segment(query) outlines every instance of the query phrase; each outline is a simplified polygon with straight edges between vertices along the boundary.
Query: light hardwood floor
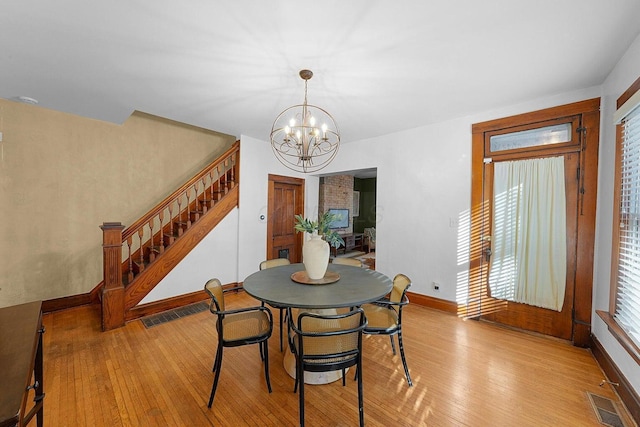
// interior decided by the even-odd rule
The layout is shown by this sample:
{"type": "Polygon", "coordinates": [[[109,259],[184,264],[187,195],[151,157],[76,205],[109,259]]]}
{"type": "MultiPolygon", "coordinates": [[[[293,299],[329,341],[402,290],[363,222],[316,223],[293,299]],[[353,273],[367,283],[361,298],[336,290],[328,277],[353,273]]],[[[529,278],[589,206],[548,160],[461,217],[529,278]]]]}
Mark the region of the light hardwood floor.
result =
{"type": "MultiPolygon", "coordinates": [[[[257,345],[225,349],[220,381],[213,409],[206,407],[213,378],[212,368],[215,346],[214,316],[206,311],[146,329],[140,321],[129,322],[124,328],[101,333],[99,307],[82,307],[45,315],[45,426],[294,426],[298,424],[298,395],[293,393],[293,380],[283,370],[276,327],[269,346],[272,394],[267,391],[257,345]]],[[[464,321],[452,315],[410,304],[405,311],[405,347],[414,387],[407,386],[399,356],[392,356],[388,337],[370,336],[364,339],[364,405],[366,426],[600,426],[585,393],[590,392],[619,401],[609,385],[598,386],[604,377],[589,350],[574,347],[565,342],[515,331],[476,321],[464,321]]],[[[345,388],[340,382],[306,387],[306,426],[354,426],[358,424],[356,383],[351,372],[345,388]]],[[[256,304],[255,300],[242,292],[226,297],[231,307],[256,304]]],[[[624,414],[628,427],[634,423],[624,414]]],[[[274,325],[279,314],[274,309],[274,325]]]]}

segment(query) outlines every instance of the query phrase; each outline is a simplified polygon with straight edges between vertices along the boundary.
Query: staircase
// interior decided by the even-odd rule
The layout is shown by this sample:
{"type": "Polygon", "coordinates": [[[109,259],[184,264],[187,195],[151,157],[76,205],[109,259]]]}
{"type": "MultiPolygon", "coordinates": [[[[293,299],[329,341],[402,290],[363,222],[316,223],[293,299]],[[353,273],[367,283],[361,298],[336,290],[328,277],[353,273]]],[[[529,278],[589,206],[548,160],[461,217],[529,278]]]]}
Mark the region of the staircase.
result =
{"type": "MultiPolygon", "coordinates": [[[[125,322],[150,313],[136,306],[232,209],[238,205],[239,142],[235,142],[227,151],[133,224],[126,229],[121,223],[110,222],[102,224],[103,236],[103,265],[104,277],[101,296],[102,316],[102,327],[104,331],[123,326],[125,322]]],[[[174,308],[165,304],[164,309],[174,308]]]]}

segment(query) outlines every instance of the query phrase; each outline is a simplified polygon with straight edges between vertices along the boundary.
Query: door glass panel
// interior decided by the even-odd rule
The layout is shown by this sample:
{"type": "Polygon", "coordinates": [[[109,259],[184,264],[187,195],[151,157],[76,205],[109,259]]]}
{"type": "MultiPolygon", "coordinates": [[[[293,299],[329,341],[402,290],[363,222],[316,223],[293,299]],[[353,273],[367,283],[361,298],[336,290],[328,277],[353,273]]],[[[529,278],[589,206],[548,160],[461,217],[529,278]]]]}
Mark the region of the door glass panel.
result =
{"type": "Polygon", "coordinates": [[[517,149],[521,148],[563,143],[570,142],[572,133],[572,123],[564,123],[545,127],[498,135],[494,135],[490,137],[490,148],[491,152],[517,149]]]}

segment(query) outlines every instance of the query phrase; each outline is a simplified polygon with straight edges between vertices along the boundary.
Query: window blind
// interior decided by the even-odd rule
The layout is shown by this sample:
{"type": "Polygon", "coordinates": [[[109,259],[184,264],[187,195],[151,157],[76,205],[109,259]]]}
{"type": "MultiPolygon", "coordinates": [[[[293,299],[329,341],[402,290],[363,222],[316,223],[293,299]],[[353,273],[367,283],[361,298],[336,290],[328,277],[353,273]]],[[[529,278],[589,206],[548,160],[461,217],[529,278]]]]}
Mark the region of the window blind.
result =
{"type": "Polygon", "coordinates": [[[617,285],[616,308],[614,317],[618,323],[635,343],[640,347],[640,106],[636,106],[621,120],[622,130],[622,146],[620,195],[619,234],[619,251],[617,273],[617,285]]]}

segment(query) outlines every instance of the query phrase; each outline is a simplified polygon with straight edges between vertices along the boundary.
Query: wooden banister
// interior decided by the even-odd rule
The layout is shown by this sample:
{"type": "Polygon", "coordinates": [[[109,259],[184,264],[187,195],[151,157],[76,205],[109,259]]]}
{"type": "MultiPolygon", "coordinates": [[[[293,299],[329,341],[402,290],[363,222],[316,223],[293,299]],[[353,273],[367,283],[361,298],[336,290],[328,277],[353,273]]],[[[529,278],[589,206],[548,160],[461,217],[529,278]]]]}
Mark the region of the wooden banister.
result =
{"type": "Polygon", "coordinates": [[[176,200],[182,195],[194,187],[197,182],[207,176],[207,174],[226,161],[239,153],[239,142],[236,142],[217,159],[209,165],[204,168],[197,174],[153,208],[144,216],[140,218],[128,227],[123,234],[123,240],[137,232],[138,229],[142,227],[156,216],[158,212],[163,211],[171,202],[176,200]]]}
{"type": "Polygon", "coordinates": [[[235,142],[228,150],[126,229],[119,223],[105,223],[100,227],[103,231],[103,253],[102,328],[108,330],[122,326],[131,317],[128,313],[186,254],[238,204],[239,142],[235,142]]]}
{"type": "Polygon", "coordinates": [[[100,227],[103,231],[103,265],[104,287],[102,293],[102,330],[108,330],[113,329],[124,325],[124,287],[122,281],[120,262],[122,258],[122,231],[125,227],[120,223],[114,223],[105,223],[100,227]]]}

